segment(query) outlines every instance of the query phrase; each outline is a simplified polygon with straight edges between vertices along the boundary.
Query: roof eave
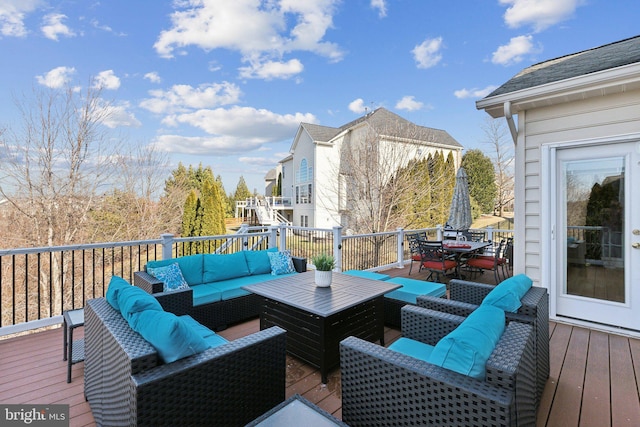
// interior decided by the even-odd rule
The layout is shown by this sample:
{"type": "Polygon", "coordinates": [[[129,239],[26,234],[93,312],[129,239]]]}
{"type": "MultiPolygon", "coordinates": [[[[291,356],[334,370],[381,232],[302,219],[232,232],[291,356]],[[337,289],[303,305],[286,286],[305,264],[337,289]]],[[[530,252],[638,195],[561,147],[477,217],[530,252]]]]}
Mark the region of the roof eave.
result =
{"type": "Polygon", "coordinates": [[[511,102],[511,107],[513,114],[529,109],[534,108],[553,105],[600,96],[640,89],[640,62],[554,82],[491,97],[476,101],[476,109],[484,110],[494,118],[504,117],[504,102],[511,102]]]}

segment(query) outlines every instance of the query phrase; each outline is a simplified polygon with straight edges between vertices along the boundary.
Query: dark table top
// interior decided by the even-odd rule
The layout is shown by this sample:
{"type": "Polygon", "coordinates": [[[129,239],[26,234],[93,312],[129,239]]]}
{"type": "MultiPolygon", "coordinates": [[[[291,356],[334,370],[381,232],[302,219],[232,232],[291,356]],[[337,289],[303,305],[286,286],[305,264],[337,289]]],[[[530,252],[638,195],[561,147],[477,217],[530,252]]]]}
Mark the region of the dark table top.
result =
{"type": "Polygon", "coordinates": [[[331,286],[326,288],[318,287],[314,284],[315,271],[311,270],[306,272],[243,287],[242,288],[259,295],[315,314],[320,316],[326,317],[380,296],[401,287],[401,285],[334,272],[331,286]]]}
{"type": "Polygon", "coordinates": [[[486,247],[492,245],[492,242],[482,242],[464,241],[448,240],[444,240],[443,243],[443,249],[449,252],[466,253],[473,252],[486,247]]]}

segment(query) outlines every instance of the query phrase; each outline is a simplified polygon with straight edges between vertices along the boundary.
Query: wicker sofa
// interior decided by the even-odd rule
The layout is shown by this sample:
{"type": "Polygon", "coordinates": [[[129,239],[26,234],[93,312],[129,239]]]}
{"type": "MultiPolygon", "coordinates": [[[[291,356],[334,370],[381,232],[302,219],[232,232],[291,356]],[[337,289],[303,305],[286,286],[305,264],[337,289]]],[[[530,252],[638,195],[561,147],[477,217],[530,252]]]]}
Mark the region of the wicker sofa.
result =
{"type": "MultiPolygon", "coordinates": [[[[268,252],[277,252],[277,247],[268,250],[252,251],[242,251],[231,254],[201,254],[148,262],[143,271],[134,272],[134,285],[139,287],[152,294],[162,293],[165,285],[147,272],[147,268],[153,266],[164,266],[177,262],[189,287],[186,291],[186,301],[190,301],[189,305],[183,309],[199,322],[213,330],[221,330],[231,324],[243,321],[259,315],[263,298],[240,288],[243,286],[274,279],[281,276],[272,276],[268,252]]],[[[297,274],[307,270],[306,258],[291,257],[297,274]]]]}
{"type": "MultiPolygon", "coordinates": [[[[88,300],[85,309],[85,397],[89,401],[97,426],[152,426],[207,425],[234,426],[243,425],[285,400],[286,354],[286,331],[276,326],[230,342],[222,343],[198,353],[167,363],[162,358],[158,350],[133,329],[123,315],[104,298],[88,300]]],[[[181,296],[160,293],[158,300],[166,311],[171,306],[180,307],[181,296]]]]}
{"type": "MultiPolygon", "coordinates": [[[[534,426],[536,419],[534,404],[535,392],[535,369],[532,326],[517,322],[509,322],[486,363],[486,377],[483,381],[354,337],[349,337],[341,342],[342,420],[351,426],[431,425],[446,426],[534,426]]],[[[434,345],[464,321],[462,317],[409,305],[402,308],[402,336],[427,344],[434,345]]]]}
{"type": "MultiPolygon", "coordinates": [[[[534,330],[536,370],[536,408],[540,402],[550,371],[549,362],[549,295],[545,288],[532,286],[521,299],[521,306],[515,313],[505,312],[507,320],[515,320],[532,325],[534,330]]],[[[451,279],[449,285],[450,299],[435,298],[427,296],[420,296],[417,300],[418,306],[430,309],[466,317],[481,305],[483,301],[497,286],[455,279],[451,279]]],[[[501,282],[505,283],[509,280],[518,280],[518,275],[501,282]]]]}

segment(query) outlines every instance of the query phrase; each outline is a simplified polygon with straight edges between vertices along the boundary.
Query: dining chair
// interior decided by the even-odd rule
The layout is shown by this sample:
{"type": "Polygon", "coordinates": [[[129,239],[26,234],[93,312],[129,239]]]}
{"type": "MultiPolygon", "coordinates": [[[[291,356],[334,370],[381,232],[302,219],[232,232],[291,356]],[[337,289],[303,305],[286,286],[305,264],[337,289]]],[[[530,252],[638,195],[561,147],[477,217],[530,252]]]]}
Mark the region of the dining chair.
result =
{"type": "Polygon", "coordinates": [[[440,275],[446,276],[450,272],[455,272],[457,268],[458,264],[455,260],[450,258],[445,251],[442,241],[438,241],[418,240],[422,260],[421,263],[421,268],[429,270],[430,273],[426,280],[430,281],[434,273],[436,274],[435,282],[440,282],[440,275]]]}
{"type": "Polygon", "coordinates": [[[427,236],[426,232],[418,232],[414,233],[407,233],[406,235],[407,241],[409,245],[410,251],[410,257],[411,261],[410,266],[409,275],[411,274],[412,268],[414,262],[418,262],[419,266],[420,266],[419,271],[420,272],[422,268],[421,262],[422,258],[419,245],[419,240],[427,240],[427,236]]]}
{"type": "Polygon", "coordinates": [[[485,271],[493,271],[496,285],[500,282],[500,275],[499,271],[503,269],[503,265],[506,261],[502,255],[505,244],[505,240],[501,240],[493,255],[478,255],[467,260],[465,265],[472,270],[477,270],[482,273],[485,271]]]}

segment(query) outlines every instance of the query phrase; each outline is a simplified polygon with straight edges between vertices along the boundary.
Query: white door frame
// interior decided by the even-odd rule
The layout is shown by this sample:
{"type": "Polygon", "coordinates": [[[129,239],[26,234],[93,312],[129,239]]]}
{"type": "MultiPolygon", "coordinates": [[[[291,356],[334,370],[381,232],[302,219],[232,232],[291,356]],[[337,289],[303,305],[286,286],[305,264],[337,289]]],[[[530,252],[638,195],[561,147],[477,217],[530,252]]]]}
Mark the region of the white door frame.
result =
{"type": "MultiPolygon", "coordinates": [[[[540,245],[541,249],[541,285],[547,288],[549,292],[549,315],[551,320],[567,323],[574,324],[600,330],[637,337],[640,337],[640,332],[631,331],[610,326],[593,323],[576,319],[558,318],[557,313],[557,292],[556,279],[557,275],[552,260],[556,252],[555,240],[558,231],[553,228],[558,207],[554,196],[557,187],[556,164],[556,149],[590,147],[601,145],[635,142],[640,141],[640,133],[634,133],[600,138],[554,142],[541,145],[541,174],[540,178],[541,182],[541,240],[540,245]]],[[[627,224],[628,228],[632,224],[627,224]]]]}

